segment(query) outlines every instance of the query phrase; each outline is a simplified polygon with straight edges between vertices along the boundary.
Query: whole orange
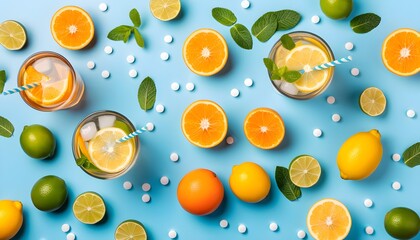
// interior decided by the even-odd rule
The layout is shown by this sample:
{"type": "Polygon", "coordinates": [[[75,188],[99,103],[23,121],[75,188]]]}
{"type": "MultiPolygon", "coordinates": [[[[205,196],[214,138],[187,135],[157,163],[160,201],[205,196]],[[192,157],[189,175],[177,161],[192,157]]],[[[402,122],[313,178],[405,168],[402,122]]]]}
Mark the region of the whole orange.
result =
{"type": "Polygon", "coordinates": [[[181,206],[188,212],[192,214],[199,215],[205,215],[209,214],[213,212],[218,208],[222,201],[224,197],[224,188],[221,182],[215,173],[207,169],[195,169],[186,174],[181,180],[178,186],[177,193],[178,200],[181,206]]]}

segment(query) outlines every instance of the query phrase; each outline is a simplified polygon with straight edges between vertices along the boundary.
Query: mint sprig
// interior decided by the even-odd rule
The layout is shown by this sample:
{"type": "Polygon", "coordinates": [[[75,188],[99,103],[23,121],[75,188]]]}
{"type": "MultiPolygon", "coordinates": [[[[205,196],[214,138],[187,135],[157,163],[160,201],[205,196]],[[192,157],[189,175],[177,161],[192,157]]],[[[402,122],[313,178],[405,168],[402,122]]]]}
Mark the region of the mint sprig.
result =
{"type": "Polygon", "coordinates": [[[141,25],[141,18],[139,12],[134,7],[129,13],[129,17],[132,22],[134,26],[122,25],[119,26],[113,29],[108,33],[107,38],[114,41],[123,41],[124,43],[128,42],[129,38],[133,33],[137,44],[139,47],[144,48],[144,42],[143,38],[138,29],[141,25]]]}
{"type": "Polygon", "coordinates": [[[360,34],[367,33],[374,29],[375,28],[379,25],[381,21],[381,17],[373,13],[364,13],[366,14],[362,14],[355,17],[350,21],[350,25],[353,31],[360,34]]]}
{"type": "Polygon", "coordinates": [[[76,158],[76,165],[84,168],[85,169],[95,170],[99,170],[94,164],[90,162],[86,156],[82,154],[77,160],[76,158]]]}
{"type": "Polygon", "coordinates": [[[6,74],[5,70],[0,70],[0,95],[3,92],[5,83],[6,81],[6,74]]]}
{"type": "Polygon", "coordinates": [[[275,177],[276,183],[279,189],[288,200],[293,201],[294,201],[301,197],[301,189],[292,182],[290,178],[289,171],[286,167],[277,166],[275,172],[275,177]]]}
{"type": "Polygon", "coordinates": [[[273,12],[268,12],[264,14],[259,18],[255,22],[252,27],[252,33],[256,38],[262,42],[266,42],[273,36],[276,31],[288,30],[296,26],[299,22],[302,16],[297,12],[293,10],[286,9],[282,10],[273,12]]]}
{"type": "Polygon", "coordinates": [[[275,64],[273,60],[269,58],[264,58],[263,60],[266,67],[269,73],[270,79],[273,80],[279,80],[283,78],[286,82],[292,83],[298,80],[302,75],[299,71],[292,70],[288,70],[286,66],[279,67],[275,64]]]}
{"type": "Polygon", "coordinates": [[[212,9],[212,15],[214,19],[223,25],[227,26],[231,26],[235,24],[237,20],[237,18],[234,13],[230,10],[225,8],[217,7],[212,9]]]}
{"type": "Polygon", "coordinates": [[[148,77],[146,77],[141,83],[138,90],[138,99],[141,110],[142,109],[146,111],[152,109],[156,100],[156,86],[152,78],[148,77]]]}

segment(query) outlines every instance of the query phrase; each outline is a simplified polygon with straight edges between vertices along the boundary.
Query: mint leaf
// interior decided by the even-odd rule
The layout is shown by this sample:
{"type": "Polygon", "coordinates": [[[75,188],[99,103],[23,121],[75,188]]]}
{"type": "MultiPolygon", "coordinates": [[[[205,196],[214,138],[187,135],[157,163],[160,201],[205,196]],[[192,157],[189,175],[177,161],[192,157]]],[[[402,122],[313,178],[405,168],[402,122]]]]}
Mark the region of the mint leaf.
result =
{"type": "Polygon", "coordinates": [[[366,14],[362,14],[355,17],[350,21],[350,25],[352,29],[355,33],[357,33],[361,34],[369,32],[375,28],[379,25],[381,21],[381,17],[373,13],[364,13],[366,14]]]}
{"type": "Polygon", "coordinates": [[[136,8],[134,8],[129,12],[129,16],[131,20],[135,27],[139,28],[141,24],[141,20],[140,15],[136,8]]]}
{"type": "Polygon", "coordinates": [[[239,46],[243,48],[248,50],[252,49],[253,43],[251,34],[247,28],[244,25],[236,23],[232,28],[231,26],[230,32],[233,39],[239,46]]]}
{"type": "Polygon", "coordinates": [[[403,160],[406,165],[412,168],[416,166],[420,165],[420,142],[417,142],[404,151],[403,156],[403,160]]]}
{"type": "Polygon", "coordinates": [[[107,38],[114,41],[124,41],[124,43],[126,43],[134,28],[130,26],[125,25],[121,25],[113,29],[108,33],[107,38]]]}
{"type": "Polygon", "coordinates": [[[274,68],[275,65],[273,60],[269,58],[264,58],[263,61],[268,71],[271,72],[275,69],[274,68]]]}
{"type": "Polygon", "coordinates": [[[295,46],[295,44],[293,40],[288,34],[285,34],[281,36],[280,40],[282,44],[282,46],[288,50],[292,50],[295,46]]]}
{"type": "Polygon", "coordinates": [[[76,159],[76,165],[78,166],[82,166],[88,161],[87,157],[82,154],[81,157],[76,159]]]}
{"type": "Polygon", "coordinates": [[[272,59],[268,58],[264,58],[263,60],[266,67],[269,73],[270,79],[271,80],[277,80],[281,79],[281,75],[279,74],[279,70],[277,66],[273,61],[272,59]]]}
{"type": "Polygon", "coordinates": [[[275,12],[268,12],[259,18],[253,25],[251,29],[252,33],[259,41],[264,42],[268,41],[274,34],[276,32],[277,26],[277,16],[273,13],[275,12]]]}
{"type": "Polygon", "coordinates": [[[287,67],[286,66],[282,66],[284,67],[280,67],[278,70],[278,73],[281,78],[285,73],[286,71],[287,73],[287,67]]]}
{"type": "Polygon", "coordinates": [[[283,75],[284,80],[290,83],[292,83],[298,80],[302,75],[299,71],[286,71],[283,75]]]}
{"type": "Polygon", "coordinates": [[[296,200],[301,197],[301,192],[300,188],[295,185],[291,180],[289,175],[289,171],[286,167],[277,166],[275,172],[275,177],[277,185],[279,189],[288,200],[292,201],[296,200]]]}
{"type": "Polygon", "coordinates": [[[225,8],[217,7],[212,9],[212,15],[214,19],[223,25],[227,26],[231,26],[236,23],[237,19],[233,12],[230,10],[225,8]]]}
{"type": "Polygon", "coordinates": [[[294,27],[298,24],[301,19],[301,15],[297,12],[293,10],[285,9],[286,10],[282,10],[274,12],[275,15],[277,19],[277,31],[284,30],[288,30],[294,27]]]}
{"type": "Polygon", "coordinates": [[[138,92],[138,99],[141,109],[145,110],[146,111],[152,109],[156,100],[156,87],[154,81],[150,77],[146,77],[142,82],[139,87],[138,92]]]}
{"type": "Polygon", "coordinates": [[[6,81],[6,74],[5,70],[1,70],[0,73],[0,95],[3,92],[5,83],[6,81]]]}
{"type": "Polygon", "coordinates": [[[144,41],[141,34],[140,33],[137,29],[134,29],[134,35],[136,42],[139,47],[144,48],[144,41]]]}
{"type": "Polygon", "coordinates": [[[5,138],[9,138],[13,135],[14,131],[14,127],[12,123],[7,119],[3,117],[0,116],[0,136],[7,137],[5,138]]]}

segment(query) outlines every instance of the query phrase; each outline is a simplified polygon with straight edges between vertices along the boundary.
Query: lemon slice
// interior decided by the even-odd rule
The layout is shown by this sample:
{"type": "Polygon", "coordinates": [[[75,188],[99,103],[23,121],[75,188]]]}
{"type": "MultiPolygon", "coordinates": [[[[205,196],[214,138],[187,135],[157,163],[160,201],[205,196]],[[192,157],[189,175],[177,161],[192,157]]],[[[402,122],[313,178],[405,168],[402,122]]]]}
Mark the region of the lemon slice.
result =
{"type": "Polygon", "coordinates": [[[181,8],[181,4],[180,0],[150,0],[150,9],[154,17],[162,21],[168,21],[174,19],[179,13],[181,8]]]}
{"type": "MultiPolygon", "coordinates": [[[[286,60],[286,65],[289,70],[300,70],[314,67],[321,64],[325,63],[329,61],[327,54],[320,48],[316,46],[310,45],[302,45],[297,47],[296,47],[287,55],[286,60]]],[[[294,83],[298,90],[302,92],[307,93],[313,92],[321,88],[328,80],[328,70],[320,70],[316,71],[305,72],[301,77],[301,78],[294,83]]]]}
{"type": "Polygon", "coordinates": [[[18,50],[22,48],[25,44],[27,39],[25,30],[22,25],[17,22],[12,20],[8,20],[0,24],[0,44],[3,45],[6,49],[11,50],[18,50]]]}
{"type": "Polygon", "coordinates": [[[127,167],[133,159],[134,151],[134,146],[133,141],[130,140],[122,143],[118,143],[115,141],[127,135],[122,129],[111,127],[109,128],[105,128],[98,131],[94,138],[89,142],[88,149],[89,154],[91,162],[98,168],[103,171],[109,173],[116,173],[121,171],[127,168],[127,167]]]}
{"type": "Polygon", "coordinates": [[[128,220],[123,222],[117,227],[117,228],[114,235],[115,240],[147,240],[147,234],[143,225],[143,224],[137,221],[133,220],[128,220]]]}
{"type": "Polygon", "coordinates": [[[76,199],[73,205],[73,213],[76,218],[81,222],[87,224],[93,224],[97,223],[102,220],[106,212],[105,204],[101,196],[94,192],[86,192],[79,195],[76,199]]]}
{"type": "Polygon", "coordinates": [[[291,180],[295,185],[303,188],[307,188],[312,186],[316,184],[320,178],[321,172],[321,168],[319,163],[316,159],[311,156],[307,155],[302,155],[295,158],[291,163],[289,169],[289,173],[291,180]]]}
{"type": "Polygon", "coordinates": [[[381,115],[384,111],[386,107],[386,98],[382,91],[379,89],[374,87],[370,87],[370,88],[365,89],[360,96],[359,100],[359,104],[362,111],[368,115],[371,116],[376,116],[381,115]]]}

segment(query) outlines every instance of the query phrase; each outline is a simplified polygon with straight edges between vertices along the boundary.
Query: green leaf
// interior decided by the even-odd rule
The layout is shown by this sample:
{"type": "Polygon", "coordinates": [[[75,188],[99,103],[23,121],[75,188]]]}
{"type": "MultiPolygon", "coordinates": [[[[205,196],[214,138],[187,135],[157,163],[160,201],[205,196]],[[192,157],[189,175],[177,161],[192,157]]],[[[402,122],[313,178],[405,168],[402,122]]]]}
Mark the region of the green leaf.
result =
{"type": "Polygon", "coordinates": [[[417,142],[404,151],[403,156],[403,160],[406,165],[412,168],[416,166],[420,165],[420,142],[417,142]]]}
{"type": "Polygon", "coordinates": [[[141,24],[141,20],[140,15],[136,8],[134,8],[129,12],[129,16],[131,20],[135,27],[139,28],[141,24]]]}
{"type": "Polygon", "coordinates": [[[293,40],[288,34],[285,34],[281,36],[280,40],[282,44],[282,46],[288,50],[292,50],[295,46],[295,44],[293,40]]]}
{"type": "Polygon", "coordinates": [[[144,41],[142,36],[138,30],[136,29],[134,29],[134,35],[136,42],[139,47],[144,48],[144,41]]]}
{"type": "Polygon", "coordinates": [[[301,15],[297,12],[293,10],[285,9],[286,10],[282,10],[274,12],[276,16],[277,20],[277,31],[286,30],[292,29],[293,28],[298,24],[301,19],[301,15]]]}
{"type": "Polygon", "coordinates": [[[124,41],[125,44],[127,42],[130,35],[134,28],[130,26],[124,25],[122,25],[115,28],[108,33],[107,38],[114,41],[124,41]]]}
{"type": "Polygon", "coordinates": [[[76,165],[79,166],[83,166],[88,160],[86,156],[82,155],[80,158],[76,159],[76,165]]]}
{"type": "Polygon", "coordinates": [[[230,10],[225,8],[217,7],[212,9],[212,15],[214,19],[223,25],[227,26],[231,26],[236,23],[237,19],[233,12],[230,10]]]}
{"type": "Polygon", "coordinates": [[[279,70],[277,66],[273,61],[272,59],[268,58],[264,58],[263,60],[266,67],[269,73],[270,79],[271,80],[277,80],[281,79],[281,75],[279,75],[279,70]]]}
{"type": "Polygon", "coordinates": [[[289,174],[289,170],[285,167],[277,166],[275,172],[275,177],[277,185],[279,189],[288,200],[292,201],[296,200],[301,197],[301,192],[300,188],[293,184],[293,183],[290,178],[289,174]]]}
{"type": "Polygon", "coordinates": [[[292,83],[298,80],[302,75],[299,71],[286,71],[283,75],[284,80],[290,83],[292,83]]]}
{"type": "Polygon", "coordinates": [[[287,67],[286,66],[282,66],[284,67],[280,67],[278,70],[278,73],[281,78],[287,71],[287,67]]]}
{"type": "Polygon", "coordinates": [[[6,74],[5,70],[1,70],[0,73],[0,95],[3,92],[5,83],[6,81],[6,74]]]}
{"type": "Polygon", "coordinates": [[[274,65],[275,65],[273,60],[269,58],[264,58],[263,61],[268,71],[271,72],[274,70],[274,65]]]}
{"type": "Polygon", "coordinates": [[[355,17],[350,21],[350,25],[352,29],[355,33],[357,33],[361,34],[369,32],[375,28],[379,25],[381,21],[381,17],[373,13],[364,13],[366,14],[362,14],[355,17]]]}
{"type": "Polygon", "coordinates": [[[142,82],[139,87],[138,92],[138,99],[141,109],[145,110],[146,111],[152,109],[156,100],[156,87],[154,81],[150,77],[146,77],[142,82]]]}
{"type": "Polygon", "coordinates": [[[14,131],[14,127],[12,123],[7,119],[3,117],[0,116],[0,136],[7,137],[5,138],[9,138],[13,135],[14,131]]]}
{"type": "Polygon", "coordinates": [[[236,23],[232,28],[231,26],[230,32],[233,39],[239,46],[243,48],[248,50],[252,49],[253,43],[251,34],[247,28],[244,25],[236,23]]]}
{"type": "Polygon", "coordinates": [[[275,13],[273,12],[268,12],[259,18],[253,25],[251,29],[252,33],[259,41],[264,42],[268,41],[274,34],[276,32],[277,26],[277,18],[275,13]]]}

